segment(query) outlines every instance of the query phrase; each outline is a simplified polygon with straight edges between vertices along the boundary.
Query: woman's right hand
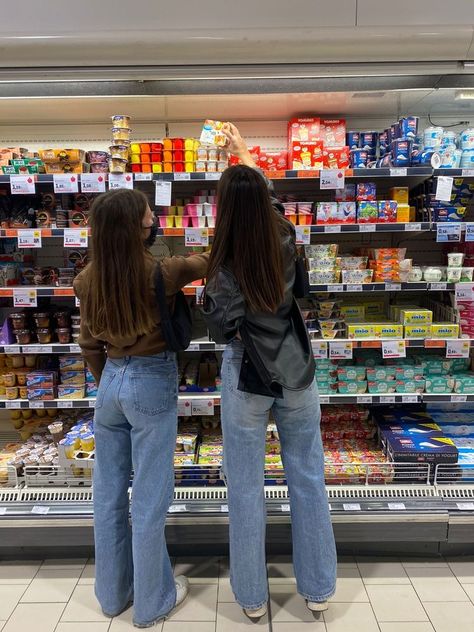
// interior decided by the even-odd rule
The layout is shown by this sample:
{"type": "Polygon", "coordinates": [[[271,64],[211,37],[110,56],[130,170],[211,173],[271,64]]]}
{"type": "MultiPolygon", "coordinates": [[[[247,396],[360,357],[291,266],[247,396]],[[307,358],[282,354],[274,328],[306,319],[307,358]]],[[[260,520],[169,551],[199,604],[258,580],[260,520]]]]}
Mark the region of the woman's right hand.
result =
{"type": "Polygon", "coordinates": [[[227,140],[226,148],[229,152],[238,157],[243,164],[256,169],[256,165],[248,150],[248,148],[237,127],[231,123],[225,123],[222,129],[223,134],[226,136],[227,140]]]}

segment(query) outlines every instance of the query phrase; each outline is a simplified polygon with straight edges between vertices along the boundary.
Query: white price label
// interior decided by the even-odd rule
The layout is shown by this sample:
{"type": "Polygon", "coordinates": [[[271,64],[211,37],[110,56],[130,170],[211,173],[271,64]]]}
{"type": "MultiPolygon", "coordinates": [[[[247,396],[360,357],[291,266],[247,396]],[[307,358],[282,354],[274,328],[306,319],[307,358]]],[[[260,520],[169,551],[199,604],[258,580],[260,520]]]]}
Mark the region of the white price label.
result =
{"type": "Polygon", "coordinates": [[[462,169],[462,177],[474,177],[474,169],[462,169]]]}
{"type": "Polygon", "coordinates": [[[430,286],[430,290],[438,290],[445,291],[447,288],[447,283],[430,283],[429,288],[430,286]]]}
{"type": "Polygon", "coordinates": [[[207,228],[185,228],[185,246],[202,246],[207,247],[209,244],[209,233],[207,228]]]}
{"type": "Polygon", "coordinates": [[[464,283],[460,283],[455,285],[455,297],[456,301],[474,301],[474,284],[464,283]]]}
{"type": "Polygon", "coordinates": [[[37,293],[36,289],[19,289],[15,288],[13,291],[13,301],[14,307],[37,307],[37,293]]]}
{"type": "Polygon", "coordinates": [[[80,300],[76,295],[75,297],[75,305],[76,307],[80,307],[80,300]]]}
{"type": "Polygon", "coordinates": [[[74,193],[78,192],[78,176],[75,174],[53,174],[53,178],[54,192],[58,194],[69,193],[74,193]]]}
{"type": "Polygon", "coordinates": [[[31,510],[31,513],[34,514],[45,515],[49,513],[50,507],[48,506],[33,506],[31,510]]]}
{"type": "Polygon", "coordinates": [[[357,403],[360,404],[368,404],[372,403],[372,397],[370,396],[357,396],[357,403]]]}
{"type": "Polygon", "coordinates": [[[295,226],[296,234],[296,242],[298,245],[303,244],[310,244],[311,236],[311,230],[309,226],[295,226]]]}
{"type": "Polygon", "coordinates": [[[23,347],[23,353],[30,354],[36,354],[37,352],[37,345],[26,345],[24,346],[23,347]]]}
{"type": "Polygon", "coordinates": [[[337,233],[341,233],[341,226],[339,225],[328,225],[324,227],[324,233],[328,234],[337,233]]]}
{"type": "Polygon", "coordinates": [[[208,180],[218,180],[220,179],[222,174],[219,172],[206,172],[205,175],[205,179],[208,180]]]}
{"type": "Polygon", "coordinates": [[[344,511],[361,511],[361,505],[358,503],[344,503],[343,506],[344,511]]]}
{"type": "Polygon", "coordinates": [[[450,401],[454,403],[463,403],[467,402],[467,395],[451,395],[450,401]]]}
{"type": "Polygon", "coordinates": [[[397,340],[389,341],[387,340],[382,342],[382,354],[384,359],[395,358],[406,358],[406,347],[405,340],[397,340]]]}
{"type": "Polygon", "coordinates": [[[7,507],[0,507],[0,515],[5,515],[7,512],[7,507]]]}
{"type": "Polygon", "coordinates": [[[380,403],[395,403],[396,400],[395,396],[380,396],[380,403]]]}
{"type": "Polygon", "coordinates": [[[453,183],[453,177],[447,176],[438,176],[437,181],[435,199],[441,201],[450,202],[451,198],[453,183]]]}
{"type": "Polygon", "coordinates": [[[10,175],[10,184],[11,194],[35,194],[35,180],[33,175],[10,175]]]}
{"type": "Polygon", "coordinates": [[[344,170],[340,169],[324,169],[320,171],[320,189],[344,189],[345,183],[345,175],[344,170]]]}
{"type": "Polygon", "coordinates": [[[319,359],[326,359],[328,356],[328,346],[327,342],[321,341],[312,341],[312,349],[314,358],[319,359]]]}
{"type": "Polygon", "coordinates": [[[43,409],[44,407],[44,401],[40,400],[30,400],[29,403],[29,407],[32,409],[43,409]]]}
{"type": "Polygon", "coordinates": [[[474,511],[474,503],[470,502],[460,502],[462,503],[457,503],[457,508],[462,511],[474,511]]]}
{"type": "Polygon", "coordinates": [[[42,240],[41,231],[37,229],[19,229],[17,232],[18,248],[42,248],[42,240]]]}
{"type": "Polygon", "coordinates": [[[20,346],[18,345],[8,345],[4,346],[4,353],[7,354],[15,354],[20,353],[20,346]]]}
{"type": "Polygon", "coordinates": [[[328,404],[330,403],[330,399],[329,396],[325,395],[320,395],[319,400],[320,398],[320,404],[328,404]]]}
{"type": "Polygon", "coordinates": [[[189,172],[178,172],[174,174],[174,180],[177,181],[183,181],[190,180],[191,178],[191,176],[189,172]]]}
{"type": "Polygon", "coordinates": [[[418,403],[419,399],[418,395],[403,395],[402,398],[402,403],[418,403]]]}
{"type": "Polygon", "coordinates": [[[363,290],[363,285],[361,284],[347,284],[346,288],[347,292],[362,292],[363,290]]]}
{"type": "Polygon", "coordinates": [[[79,345],[75,344],[71,344],[70,347],[70,352],[73,353],[80,353],[81,351],[81,349],[79,345]]]}
{"type": "Polygon", "coordinates": [[[344,285],[341,283],[337,284],[331,284],[327,285],[327,291],[330,292],[343,292],[344,290],[344,285]]]}
{"type": "Polygon", "coordinates": [[[187,351],[199,351],[200,349],[200,344],[198,343],[192,343],[188,345],[187,351]]]}
{"type": "Polygon", "coordinates": [[[98,173],[85,173],[80,175],[81,191],[83,193],[100,193],[105,192],[106,188],[106,178],[104,174],[98,173]]]}
{"type": "Polygon", "coordinates": [[[401,291],[401,284],[399,283],[385,283],[385,290],[388,291],[401,291]]]}
{"type": "Polygon", "coordinates": [[[465,226],[465,240],[466,242],[470,242],[474,241],[474,223],[466,223],[465,226]]]}
{"type": "Polygon", "coordinates": [[[329,359],[352,359],[353,355],[353,347],[352,342],[329,342],[329,359]]]}
{"type": "Polygon", "coordinates": [[[360,224],[359,227],[359,232],[363,232],[367,233],[372,232],[376,232],[376,224],[374,223],[369,223],[365,224],[360,224]]]}
{"type": "Polygon", "coordinates": [[[229,509],[228,510],[228,505],[221,505],[221,510],[220,508],[221,513],[228,513],[229,509]]]}
{"type": "Polygon", "coordinates": [[[470,343],[468,340],[458,339],[451,340],[446,340],[446,358],[468,358],[470,353],[470,343]]]}
{"type": "Polygon", "coordinates": [[[135,173],[134,176],[135,181],[152,181],[153,179],[153,173],[135,173]]]}
{"type": "Polygon", "coordinates": [[[170,181],[160,181],[155,181],[155,205],[167,207],[171,206],[171,202],[172,184],[170,181]]]}
{"type": "Polygon", "coordinates": [[[6,401],[5,404],[5,408],[8,409],[17,409],[21,408],[21,401],[6,401]]]}
{"type": "Polygon", "coordinates": [[[179,513],[186,512],[187,510],[186,505],[183,504],[175,505],[174,504],[170,506],[168,510],[169,513],[179,513]]]}
{"type": "Polygon", "coordinates": [[[66,400],[58,402],[58,407],[63,408],[73,408],[73,402],[69,400],[66,400]]]}
{"type": "Polygon", "coordinates": [[[390,177],[406,177],[407,175],[407,169],[405,168],[390,168],[390,177]]]}
{"type": "Polygon", "coordinates": [[[389,510],[396,511],[406,510],[406,507],[404,503],[392,502],[391,504],[389,501],[388,506],[389,510]]]}
{"type": "Polygon", "coordinates": [[[405,225],[405,231],[408,232],[418,232],[422,230],[421,223],[408,223],[406,224],[405,225]]]}
{"type": "Polygon", "coordinates": [[[91,399],[93,400],[89,400],[88,404],[89,408],[95,408],[95,399],[91,399]]]}
{"type": "Polygon", "coordinates": [[[64,248],[88,248],[88,231],[86,228],[82,229],[76,229],[64,228],[64,248]]]}
{"type": "Polygon", "coordinates": [[[202,304],[203,300],[203,295],[205,290],[205,286],[197,286],[196,289],[196,303],[198,304],[202,304]]]}
{"type": "Polygon", "coordinates": [[[178,416],[183,416],[187,417],[191,416],[191,404],[192,404],[191,400],[179,399],[178,400],[178,416]]]}
{"type": "Polygon", "coordinates": [[[193,415],[210,416],[214,415],[214,402],[212,398],[208,400],[192,400],[191,405],[191,414],[193,415]]]}
{"type": "Polygon", "coordinates": [[[39,354],[49,354],[53,352],[53,348],[50,344],[49,346],[40,346],[36,347],[36,352],[39,354]]]}
{"type": "Polygon", "coordinates": [[[437,223],[437,234],[436,241],[440,243],[448,242],[450,243],[461,242],[461,236],[462,226],[460,222],[453,223],[446,222],[444,223],[437,223]]]}
{"type": "Polygon", "coordinates": [[[129,173],[120,174],[116,174],[110,173],[108,176],[109,190],[113,190],[122,188],[133,189],[133,174],[129,173]]]}
{"type": "Polygon", "coordinates": [[[290,512],[290,505],[288,504],[282,504],[281,507],[281,511],[284,512],[290,512]]]}

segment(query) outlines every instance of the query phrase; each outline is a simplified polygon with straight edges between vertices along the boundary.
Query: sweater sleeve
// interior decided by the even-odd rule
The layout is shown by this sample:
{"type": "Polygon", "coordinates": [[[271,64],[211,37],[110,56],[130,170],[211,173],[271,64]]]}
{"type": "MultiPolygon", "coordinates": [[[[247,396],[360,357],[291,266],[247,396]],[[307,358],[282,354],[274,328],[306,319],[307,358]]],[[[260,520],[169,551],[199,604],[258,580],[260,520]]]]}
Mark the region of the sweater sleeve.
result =
{"type": "Polygon", "coordinates": [[[186,285],[193,281],[201,279],[205,277],[207,273],[209,258],[209,253],[191,255],[190,257],[178,256],[169,257],[162,260],[161,265],[163,277],[165,284],[167,297],[175,294],[186,285]]]}

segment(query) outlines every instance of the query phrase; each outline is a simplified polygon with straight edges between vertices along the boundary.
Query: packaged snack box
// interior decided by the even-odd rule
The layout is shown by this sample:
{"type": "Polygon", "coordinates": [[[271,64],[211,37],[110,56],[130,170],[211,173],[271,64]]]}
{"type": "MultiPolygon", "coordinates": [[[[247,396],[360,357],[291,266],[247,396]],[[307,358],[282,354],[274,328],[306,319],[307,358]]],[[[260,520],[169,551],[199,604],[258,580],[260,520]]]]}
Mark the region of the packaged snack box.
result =
{"type": "Polygon", "coordinates": [[[459,325],[451,323],[433,323],[431,327],[431,334],[433,338],[459,338],[459,325]]]}
{"type": "Polygon", "coordinates": [[[375,183],[367,182],[362,182],[357,184],[356,189],[356,201],[360,202],[363,201],[376,201],[376,187],[375,183]]]}
{"type": "Polygon", "coordinates": [[[222,130],[224,123],[220,121],[217,121],[208,119],[204,123],[201,133],[200,140],[201,143],[207,145],[214,145],[220,147],[225,147],[227,140],[225,136],[222,132],[222,130]]]}
{"type": "Polygon", "coordinates": [[[378,202],[378,221],[382,223],[389,223],[396,222],[397,218],[397,202],[392,200],[384,200],[378,202]]]}
{"type": "Polygon", "coordinates": [[[456,463],[458,459],[458,451],[454,443],[451,439],[442,436],[434,437],[421,437],[412,435],[408,436],[390,435],[387,439],[387,456],[391,461],[400,462],[422,462],[424,461],[436,464],[441,463],[456,463]]]}
{"type": "Polygon", "coordinates": [[[320,119],[313,117],[307,117],[305,118],[294,118],[289,121],[288,126],[288,145],[290,148],[294,141],[306,142],[311,141],[320,141],[320,119]]]}
{"type": "Polygon", "coordinates": [[[357,208],[355,202],[337,202],[337,218],[339,223],[352,224],[356,223],[357,215],[357,208]]]}
{"type": "Polygon", "coordinates": [[[377,203],[369,201],[363,201],[357,203],[357,219],[358,223],[376,223],[378,219],[378,212],[377,203]]]}
{"type": "Polygon", "coordinates": [[[428,338],[432,337],[431,329],[431,325],[420,325],[405,325],[405,338],[409,339],[428,338]]]}
{"type": "Polygon", "coordinates": [[[400,322],[405,325],[424,324],[431,324],[432,322],[433,314],[431,310],[421,309],[402,309],[400,312],[400,322]]]}
{"type": "Polygon", "coordinates": [[[289,148],[289,169],[302,170],[320,169],[323,168],[323,145],[322,141],[310,141],[305,143],[298,141],[294,141],[289,148]]]}
{"type": "Polygon", "coordinates": [[[322,224],[339,223],[339,203],[335,202],[319,202],[317,205],[317,213],[316,218],[317,224],[322,224]]]}
{"type": "Polygon", "coordinates": [[[288,167],[288,151],[265,151],[260,153],[260,155],[257,164],[259,164],[260,168],[267,171],[273,171],[286,170],[288,167]]]}
{"type": "Polygon", "coordinates": [[[335,192],[335,201],[340,202],[351,202],[356,201],[356,184],[345,184],[344,189],[337,189],[335,192]]]}
{"type": "Polygon", "coordinates": [[[350,165],[350,157],[349,148],[345,146],[343,147],[327,147],[325,144],[323,152],[323,164],[325,169],[348,169],[350,165]]]}
{"type": "Polygon", "coordinates": [[[397,203],[396,221],[400,223],[408,223],[414,221],[415,215],[415,209],[407,204],[397,203]]]}
{"type": "Polygon", "coordinates": [[[345,147],[346,133],[346,123],[345,119],[321,119],[320,136],[321,140],[323,141],[325,146],[332,147],[345,147]]]}
{"type": "Polygon", "coordinates": [[[409,187],[392,187],[389,191],[391,201],[394,200],[400,204],[409,205],[409,187]]]}

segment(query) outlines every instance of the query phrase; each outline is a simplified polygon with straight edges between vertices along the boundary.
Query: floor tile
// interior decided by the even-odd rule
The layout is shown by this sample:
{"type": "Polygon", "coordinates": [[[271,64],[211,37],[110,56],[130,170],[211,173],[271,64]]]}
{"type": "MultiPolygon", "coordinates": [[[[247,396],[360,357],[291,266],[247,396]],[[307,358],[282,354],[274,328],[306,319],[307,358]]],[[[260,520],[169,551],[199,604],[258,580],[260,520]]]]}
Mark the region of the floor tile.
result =
{"type": "Polygon", "coordinates": [[[262,632],[269,632],[268,614],[257,622],[250,621],[243,613],[241,608],[238,604],[222,603],[218,605],[216,632],[248,632],[251,630],[259,630],[262,632]]]}
{"type": "Polygon", "coordinates": [[[79,569],[65,570],[58,569],[52,570],[40,570],[30,584],[25,593],[21,599],[21,603],[32,602],[48,602],[46,603],[61,602],[66,603],[70,598],[73,591],[77,583],[81,572],[79,569]]]}
{"type": "Polygon", "coordinates": [[[219,579],[218,588],[218,602],[229,603],[235,603],[235,597],[232,590],[229,577],[224,577],[219,579]]]}
{"type": "Polygon", "coordinates": [[[0,632],[1,632],[1,631],[3,628],[6,622],[7,621],[0,621],[0,632]]]}
{"type": "Polygon", "coordinates": [[[294,575],[294,570],[291,556],[269,556],[267,559],[267,566],[269,583],[281,583],[286,584],[295,582],[294,575]]]}
{"type": "Polygon", "coordinates": [[[162,632],[215,632],[215,622],[179,622],[165,621],[162,632]]]}
{"type": "Polygon", "coordinates": [[[332,603],[324,614],[324,619],[326,624],[327,632],[346,632],[354,630],[358,632],[379,632],[379,630],[371,605],[362,603],[332,603]]]}
{"type": "Polygon", "coordinates": [[[418,595],[422,602],[436,601],[443,602],[457,602],[468,601],[469,598],[458,581],[449,568],[429,568],[428,567],[407,569],[408,575],[418,595]]]}
{"type": "Polygon", "coordinates": [[[94,587],[91,585],[78,585],[74,590],[69,602],[60,621],[73,622],[99,622],[109,620],[102,613],[94,593],[94,587]]]}
{"type": "Polygon", "coordinates": [[[474,604],[467,602],[462,603],[425,603],[424,606],[436,632],[472,632],[474,625],[474,604]]]}
{"type": "Polygon", "coordinates": [[[191,584],[189,594],[183,604],[173,611],[169,619],[171,621],[186,621],[190,622],[207,621],[215,621],[216,617],[217,591],[218,587],[217,584],[191,584]]]}
{"type": "Polygon", "coordinates": [[[0,585],[0,620],[7,620],[10,616],[16,607],[27,587],[27,585],[0,585]]]}
{"type": "Polygon", "coordinates": [[[389,584],[410,584],[410,580],[407,575],[401,563],[394,561],[368,562],[362,562],[358,561],[358,566],[363,580],[366,585],[389,584]]]}
{"type": "Polygon", "coordinates": [[[384,621],[393,622],[405,622],[428,621],[428,618],[418,597],[413,587],[409,585],[392,585],[389,587],[382,585],[368,585],[366,588],[377,619],[380,622],[384,621]]]}
{"type": "MultiPolygon", "coordinates": [[[[118,617],[114,618],[111,623],[108,632],[135,632],[138,630],[133,625],[133,608],[130,608],[127,610],[118,617]]],[[[161,632],[163,624],[161,622],[154,627],[150,628],[153,632],[161,632]]]]}
{"type": "Polygon", "coordinates": [[[420,558],[415,557],[411,558],[402,559],[401,561],[404,567],[407,568],[427,567],[432,568],[445,568],[449,565],[446,560],[442,558],[420,558]]]}
{"type": "Polygon", "coordinates": [[[472,602],[474,603],[474,584],[464,584],[463,586],[464,590],[467,594],[471,601],[472,602]]]}
{"type": "Polygon", "coordinates": [[[230,565],[229,567],[230,562],[228,557],[222,557],[220,558],[219,559],[219,578],[229,578],[230,574],[230,565]]]}
{"type": "Polygon", "coordinates": [[[40,559],[37,561],[4,561],[0,562],[0,584],[29,584],[38,571],[42,563],[40,559]]]}
{"type": "Polygon", "coordinates": [[[330,602],[370,602],[363,582],[357,568],[343,567],[338,566],[338,573],[336,587],[336,592],[334,596],[330,598],[330,602]]]}
{"type": "Polygon", "coordinates": [[[46,560],[43,562],[42,569],[46,570],[59,569],[67,569],[78,568],[83,569],[87,562],[87,558],[61,559],[56,559],[52,558],[46,560]]]}
{"type": "Polygon", "coordinates": [[[106,622],[84,622],[80,623],[68,622],[63,622],[59,623],[55,631],[56,632],[108,632],[110,623],[110,621],[106,622]]]}
{"type": "Polygon", "coordinates": [[[428,622],[381,622],[379,624],[381,632],[434,632],[433,626],[428,622]]]}
{"type": "Polygon", "coordinates": [[[347,556],[341,555],[343,556],[338,556],[338,567],[347,568],[357,568],[357,562],[354,556],[347,556]]]}
{"type": "Polygon", "coordinates": [[[175,576],[180,575],[185,575],[188,579],[190,583],[204,584],[209,583],[213,583],[217,584],[219,573],[219,557],[191,557],[189,558],[177,558],[174,568],[174,572],[175,576]]]}
{"type": "Polygon", "coordinates": [[[79,581],[79,585],[94,584],[95,580],[95,564],[94,560],[89,560],[81,573],[79,581]]]}
{"type": "Polygon", "coordinates": [[[292,585],[275,584],[270,586],[271,610],[272,622],[300,622],[304,621],[311,622],[315,620],[313,613],[306,607],[305,599],[296,592],[296,587],[292,585]]]}
{"type": "Polygon", "coordinates": [[[449,566],[458,579],[462,584],[474,584],[474,557],[470,557],[466,558],[462,558],[448,559],[449,566]]]}
{"type": "Polygon", "coordinates": [[[64,604],[57,603],[53,604],[43,604],[19,604],[1,632],[54,632],[64,608],[64,604]]]}
{"type": "Polygon", "coordinates": [[[326,627],[324,621],[320,620],[321,621],[305,622],[290,622],[272,623],[272,631],[275,632],[326,632],[326,627]]]}

